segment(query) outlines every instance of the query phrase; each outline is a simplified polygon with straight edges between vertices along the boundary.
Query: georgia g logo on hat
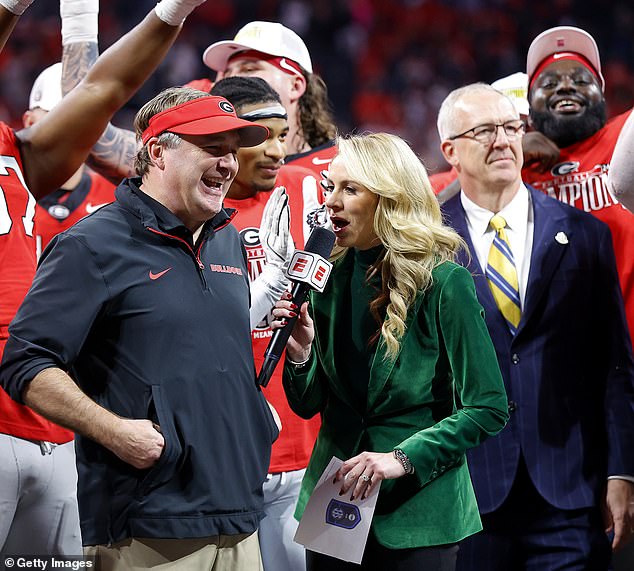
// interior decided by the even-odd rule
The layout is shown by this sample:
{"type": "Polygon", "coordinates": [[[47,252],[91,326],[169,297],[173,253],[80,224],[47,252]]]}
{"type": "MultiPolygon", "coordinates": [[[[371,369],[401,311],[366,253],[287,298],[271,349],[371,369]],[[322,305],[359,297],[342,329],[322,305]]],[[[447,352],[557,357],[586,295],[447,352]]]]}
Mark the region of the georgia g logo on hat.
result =
{"type": "Polygon", "coordinates": [[[234,109],[232,105],[227,101],[220,101],[218,104],[219,108],[223,111],[227,113],[234,113],[234,109]]]}

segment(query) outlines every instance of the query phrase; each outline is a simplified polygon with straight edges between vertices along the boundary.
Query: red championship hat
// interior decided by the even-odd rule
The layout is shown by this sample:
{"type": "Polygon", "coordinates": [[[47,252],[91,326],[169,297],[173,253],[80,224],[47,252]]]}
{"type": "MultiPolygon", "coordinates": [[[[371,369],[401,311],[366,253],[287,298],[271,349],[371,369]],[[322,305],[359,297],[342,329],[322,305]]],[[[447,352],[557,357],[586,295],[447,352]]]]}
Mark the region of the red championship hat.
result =
{"type": "Polygon", "coordinates": [[[142,143],[146,144],[151,137],[157,136],[166,131],[181,135],[208,135],[234,131],[238,132],[241,147],[250,147],[258,145],[266,140],[269,135],[269,131],[266,127],[238,118],[232,104],[222,97],[209,95],[192,100],[186,102],[164,110],[151,117],[148,126],[142,134],[142,143]]]}
{"type": "Polygon", "coordinates": [[[539,74],[550,64],[560,59],[570,59],[578,61],[587,67],[598,79],[603,90],[605,86],[605,82],[601,72],[601,63],[597,45],[593,37],[582,29],[570,26],[559,26],[546,30],[537,36],[530,45],[527,56],[527,73],[530,86],[539,74]]]}

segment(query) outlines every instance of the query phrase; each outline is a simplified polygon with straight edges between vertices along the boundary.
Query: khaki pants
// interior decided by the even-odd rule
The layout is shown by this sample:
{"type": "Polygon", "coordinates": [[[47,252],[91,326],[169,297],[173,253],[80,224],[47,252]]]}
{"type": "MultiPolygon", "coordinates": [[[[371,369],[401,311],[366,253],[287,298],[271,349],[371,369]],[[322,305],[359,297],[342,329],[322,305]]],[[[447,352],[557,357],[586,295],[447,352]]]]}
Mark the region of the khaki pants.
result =
{"type": "Polygon", "coordinates": [[[95,559],[95,571],[138,571],[150,569],[156,571],[263,571],[257,533],[249,534],[212,536],[198,539],[162,539],[132,538],[116,543],[109,547],[104,545],[88,546],[84,548],[84,555],[95,559]]]}

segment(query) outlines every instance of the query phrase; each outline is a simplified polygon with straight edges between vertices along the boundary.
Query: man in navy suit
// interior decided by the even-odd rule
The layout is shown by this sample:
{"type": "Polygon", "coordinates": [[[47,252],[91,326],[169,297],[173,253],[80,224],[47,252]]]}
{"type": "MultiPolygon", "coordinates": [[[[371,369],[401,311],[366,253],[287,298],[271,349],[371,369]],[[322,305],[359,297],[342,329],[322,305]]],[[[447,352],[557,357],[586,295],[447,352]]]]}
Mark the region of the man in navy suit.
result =
{"type": "Polygon", "coordinates": [[[510,421],[502,432],[470,452],[468,459],[485,530],[464,542],[459,552],[459,571],[572,570],[608,570],[611,553],[606,529],[614,528],[613,548],[624,545],[634,533],[634,366],[609,228],[595,218],[548,197],[523,184],[521,178],[523,125],[510,99],[486,84],[475,84],[455,90],[443,101],[437,121],[444,157],[457,170],[462,191],[443,206],[447,222],[461,234],[469,248],[462,261],[471,270],[499,360],[509,400],[510,421]]]}

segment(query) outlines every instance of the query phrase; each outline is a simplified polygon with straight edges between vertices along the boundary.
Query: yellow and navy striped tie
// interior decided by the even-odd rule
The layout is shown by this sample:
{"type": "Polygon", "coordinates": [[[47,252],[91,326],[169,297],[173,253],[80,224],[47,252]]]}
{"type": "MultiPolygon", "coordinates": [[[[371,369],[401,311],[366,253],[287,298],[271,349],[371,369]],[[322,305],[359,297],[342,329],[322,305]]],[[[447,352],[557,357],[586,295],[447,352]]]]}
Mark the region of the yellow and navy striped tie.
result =
{"type": "Polygon", "coordinates": [[[486,274],[493,296],[500,311],[506,320],[512,334],[516,333],[521,317],[521,304],[519,294],[518,278],[515,263],[505,230],[506,221],[502,216],[494,215],[490,221],[490,225],[496,232],[488,257],[486,274]]]}

